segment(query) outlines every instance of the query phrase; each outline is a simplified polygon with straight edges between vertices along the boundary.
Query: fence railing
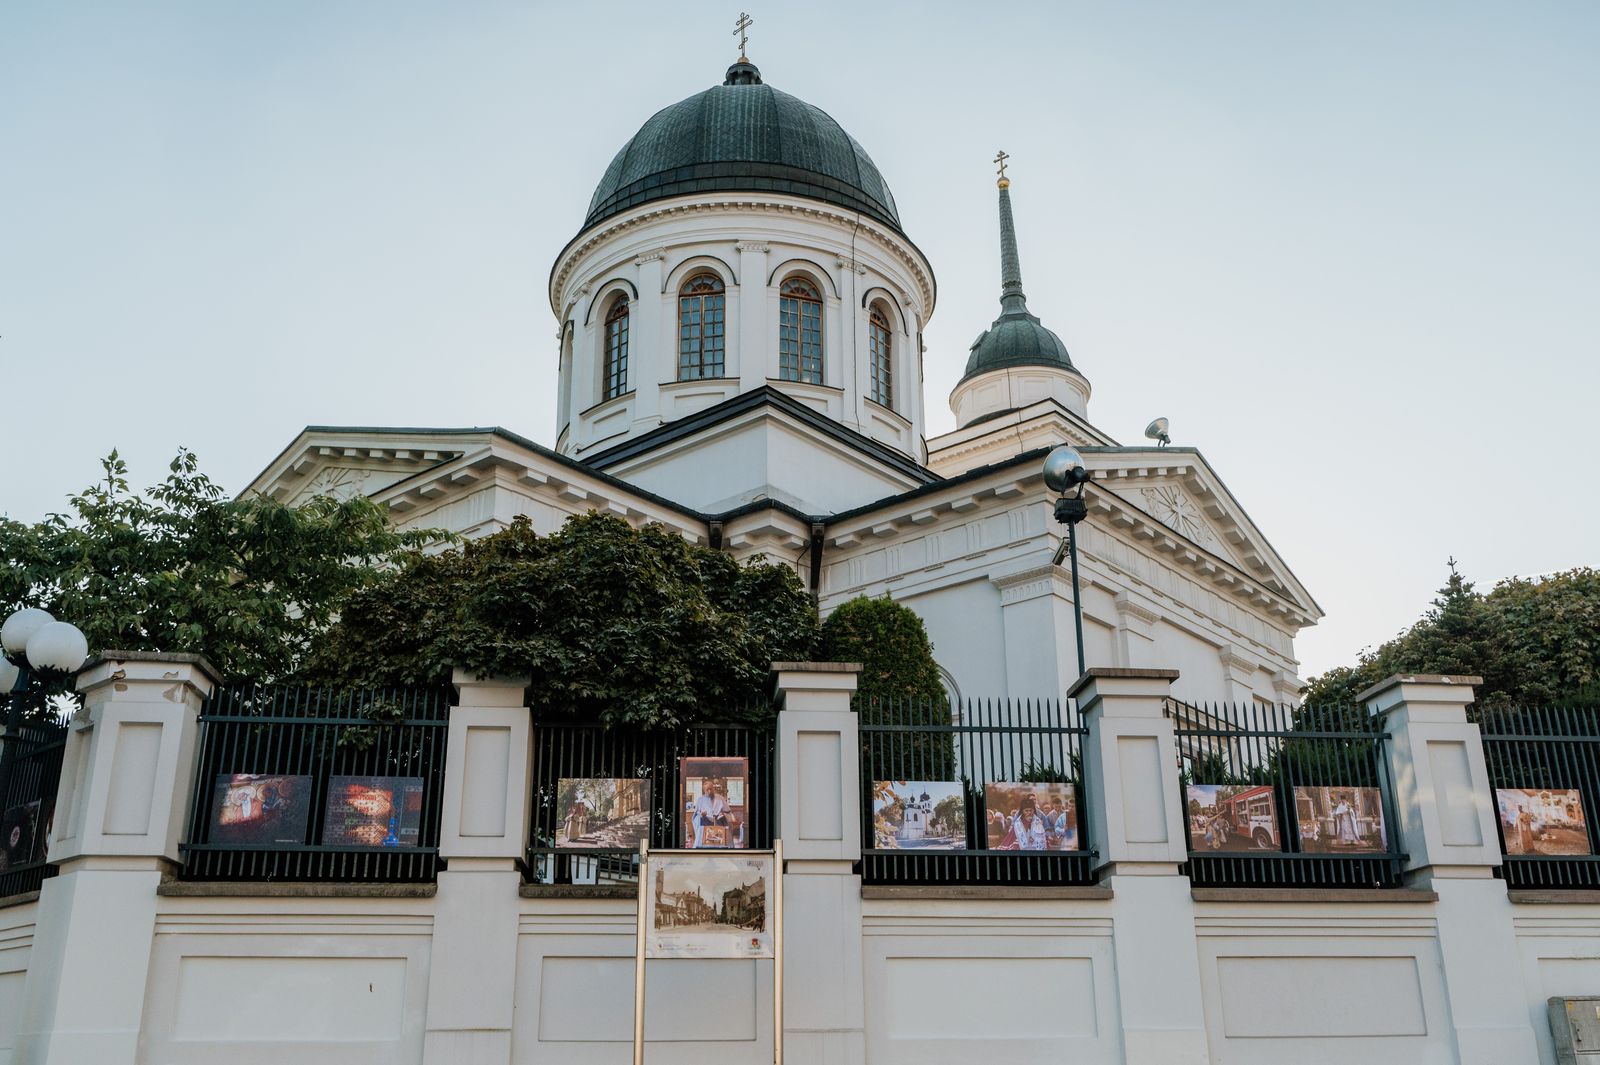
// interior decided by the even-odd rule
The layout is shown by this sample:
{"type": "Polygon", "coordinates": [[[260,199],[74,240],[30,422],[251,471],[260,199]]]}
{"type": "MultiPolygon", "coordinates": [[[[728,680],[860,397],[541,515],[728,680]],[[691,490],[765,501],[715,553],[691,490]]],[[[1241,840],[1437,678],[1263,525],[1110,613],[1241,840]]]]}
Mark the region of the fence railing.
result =
{"type": "Polygon", "coordinates": [[[450,691],[447,686],[359,691],[244,685],[219,687],[202,707],[192,814],[183,850],[185,878],[216,880],[425,881],[436,876],[450,691]]]}
{"type": "Polygon", "coordinates": [[[1174,719],[1189,848],[1187,872],[1195,886],[1262,886],[1305,887],[1398,886],[1403,863],[1381,723],[1361,707],[1248,704],[1191,704],[1169,701],[1165,712],[1174,719]]]}
{"type": "Polygon", "coordinates": [[[1061,885],[1091,882],[1094,862],[1087,848],[1087,815],[1081,753],[1083,729],[1074,704],[1055,700],[969,700],[955,707],[944,701],[856,699],[860,719],[864,882],[882,884],[1008,884],[1061,885]]]}
{"type": "Polygon", "coordinates": [[[1600,707],[1528,707],[1485,709],[1474,707],[1468,714],[1480,727],[1504,857],[1502,875],[1510,888],[1600,888],[1600,857],[1596,856],[1597,833],[1592,823],[1600,798],[1600,707]]]}
{"type": "MultiPolygon", "coordinates": [[[[39,890],[44,880],[56,874],[56,867],[46,862],[47,841],[53,817],[68,728],[65,720],[39,719],[22,722],[3,742],[16,745],[12,756],[4,758],[9,770],[0,798],[0,898],[39,890]]],[[[5,699],[0,697],[0,713],[4,713],[5,699]]]]}
{"type": "MultiPolygon", "coordinates": [[[[771,847],[774,834],[776,729],[772,724],[707,724],[652,731],[539,721],[533,731],[532,817],[528,850],[529,879],[549,883],[617,883],[635,880],[638,840],[646,835],[652,848],[678,848],[698,844],[759,849],[771,847]]],[[[760,719],[759,708],[746,708],[737,718],[760,719]]]]}

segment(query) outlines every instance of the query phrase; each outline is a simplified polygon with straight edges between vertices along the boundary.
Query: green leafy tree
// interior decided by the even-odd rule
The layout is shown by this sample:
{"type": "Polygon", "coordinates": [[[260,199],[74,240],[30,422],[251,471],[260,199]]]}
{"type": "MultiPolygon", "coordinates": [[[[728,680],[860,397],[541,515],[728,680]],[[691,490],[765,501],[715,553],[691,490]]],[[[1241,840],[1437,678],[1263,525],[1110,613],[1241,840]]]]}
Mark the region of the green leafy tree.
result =
{"type": "Polygon", "coordinates": [[[69,509],[32,525],[0,517],[0,617],[21,606],[41,606],[82,628],[93,652],[109,649],[201,653],[228,678],[279,679],[294,671],[347,596],[376,582],[383,567],[444,537],[440,532],[400,532],[388,524],[383,508],[362,497],[340,501],[321,496],[295,507],[262,497],[231,499],[199,469],[192,452],[180,449],[164,480],[141,493],[129,489],[127,466],[114,450],[102,463],[101,481],[69,497],[69,509]]]}
{"type": "Polygon", "coordinates": [[[1398,672],[1477,675],[1485,678],[1477,693],[1479,704],[1486,707],[1578,701],[1594,702],[1600,693],[1600,570],[1581,568],[1533,579],[1510,578],[1483,595],[1459,573],[1452,558],[1448,580],[1422,618],[1409,629],[1375,649],[1363,651],[1355,665],[1335,668],[1310,681],[1303,701],[1308,705],[1344,705],[1359,713],[1355,697],[1364,689],[1398,672]]]}
{"type": "Polygon", "coordinates": [[[396,571],[355,592],[315,651],[309,673],[324,681],[362,686],[441,682],[455,665],[483,674],[531,675],[531,703],[538,713],[603,723],[668,727],[692,721],[771,717],[765,693],[771,661],[809,659],[818,632],[814,605],[791,568],[761,561],[741,564],[720,552],[690,544],[679,534],[658,524],[635,529],[616,516],[593,514],[571,518],[555,534],[541,537],[524,517],[498,533],[434,554],[408,556],[396,571]]]}
{"type": "MultiPolygon", "coordinates": [[[[822,624],[818,655],[823,661],[860,662],[862,667],[855,703],[864,723],[908,726],[950,724],[950,706],[923,621],[914,611],[890,599],[859,596],[838,605],[822,624]]],[[[951,733],[868,732],[874,779],[952,780],[955,770],[954,743],[951,733]]]]}
{"type": "Polygon", "coordinates": [[[860,662],[863,667],[857,693],[861,700],[907,700],[945,703],[945,692],[924,623],[914,611],[890,599],[859,596],[836,607],[823,622],[818,652],[823,661],[860,662]]]}

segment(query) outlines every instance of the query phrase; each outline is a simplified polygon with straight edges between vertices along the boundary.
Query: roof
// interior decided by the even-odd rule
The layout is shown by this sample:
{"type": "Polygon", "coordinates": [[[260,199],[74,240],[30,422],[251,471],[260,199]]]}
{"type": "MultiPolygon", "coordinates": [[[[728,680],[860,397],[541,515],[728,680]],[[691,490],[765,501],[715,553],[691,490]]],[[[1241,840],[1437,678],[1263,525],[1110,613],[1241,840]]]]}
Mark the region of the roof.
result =
{"type": "Polygon", "coordinates": [[[593,194],[584,229],[646,202],[710,191],[779,192],[814,199],[856,211],[899,230],[900,224],[894,199],[880,172],[865,151],[835,120],[820,109],[765,84],[756,66],[742,59],[729,68],[724,82],[655,113],[617,153],[593,194]]]}

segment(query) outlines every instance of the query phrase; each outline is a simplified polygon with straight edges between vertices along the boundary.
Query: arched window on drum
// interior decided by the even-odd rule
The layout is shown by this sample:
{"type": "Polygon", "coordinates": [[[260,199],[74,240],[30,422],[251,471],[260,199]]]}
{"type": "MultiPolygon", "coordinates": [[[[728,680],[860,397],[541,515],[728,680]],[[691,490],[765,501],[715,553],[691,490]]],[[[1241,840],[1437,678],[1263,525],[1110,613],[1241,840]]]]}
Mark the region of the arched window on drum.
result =
{"type": "Polygon", "coordinates": [[[783,380],[819,384],[823,383],[822,299],[817,288],[807,277],[795,276],[785,280],[780,287],[779,344],[779,378],[783,380]]]}
{"type": "Polygon", "coordinates": [[[894,396],[892,335],[887,312],[881,304],[875,303],[870,311],[868,337],[869,371],[869,397],[875,402],[892,409],[894,396]]]}
{"type": "Polygon", "coordinates": [[[724,376],[725,360],[725,289],[722,280],[713,273],[699,273],[687,279],[681,287],[679,297],[679,345],[678,380],[692,380],[724,376]]]}
{"type": "Polygon", "coordinates": [[[608,400],[623,395],[627,390],[629,331],[629,308],[626,296],[619,293],[612,303],[604,322],[603,336],[602,399],[608,400]]]}

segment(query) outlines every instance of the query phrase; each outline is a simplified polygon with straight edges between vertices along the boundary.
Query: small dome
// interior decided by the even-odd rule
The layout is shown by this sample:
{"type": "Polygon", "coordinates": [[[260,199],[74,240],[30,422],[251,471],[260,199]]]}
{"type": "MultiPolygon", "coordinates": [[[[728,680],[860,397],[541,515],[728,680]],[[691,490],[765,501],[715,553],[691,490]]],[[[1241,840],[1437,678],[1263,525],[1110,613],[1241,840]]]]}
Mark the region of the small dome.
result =
{"type": "Polygon", "coordinates": [[[710,191],[776,192],[810,198],[862,213],[899,231],[900,223],[892,193],[867,153],[826,112],[763,83],[758,68],[744,59],[729,68],[724,83],[663,109],[650,118],[613,159],[595,191],[584,224],[585,229],[642,203],[710,191]]]}
{"type": "Polygon", "coordinates": [[[1015,311],[1006,311],[974,342],[962,380],[991,370],[1020,365],[1056,365],[1069,370],[1075,369],[1062,341],[1025,308],[1015,311]]]}

